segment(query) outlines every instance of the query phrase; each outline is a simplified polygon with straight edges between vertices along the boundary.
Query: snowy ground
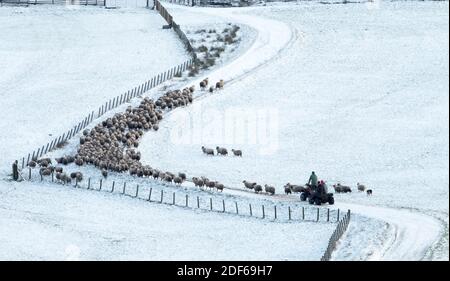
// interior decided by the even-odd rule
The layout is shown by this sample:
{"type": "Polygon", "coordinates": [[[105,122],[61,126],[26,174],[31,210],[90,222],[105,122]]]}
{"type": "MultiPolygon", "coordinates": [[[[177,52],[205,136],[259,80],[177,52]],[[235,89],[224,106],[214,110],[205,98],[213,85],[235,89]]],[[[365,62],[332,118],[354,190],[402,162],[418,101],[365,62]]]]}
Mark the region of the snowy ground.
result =
{"type": "Polygon", "coordinates": [[[214,213],[188,210],[105,193],[38,184],[19,184],[2,185],[0,191],[0,244],[0,260],[167,260],[319,260],[326,247],[326,242],[319,247],[311,243],[303,243],[313,236],[318,240],[327,241],[334,228],[334,224],[300,223],[279,223],[267,222],[256,219],[237,218],[214,213]]]}
{"type": "MultiPolygon", "coordinates": [[[[155,167],[175,172],[184,170],[190,175],[206,175],[232,186],[241,187],[243,178],[276,185],[280,194],[285,182],[304,183],[312,168],[330,183],[339,182],[353,186],[359,180],[374,190],[372,198],[358,192],[336,196],[337,207],[352,209],[356,214],[332,258],[356,260],[403,259],[448,259],[448,3],[382,3],[377,8],[368,4],[348,5],[321,5],[314,3],[275,4],[264,7],[240,9],[209,9],[167,5],[182,26],[234,22],[255,30],[254,37],[249,37],[250,47],[241,49],[232,61],[203,74],[213,80],[226,79],[225,89],[214,95],[196,92],[196,100],[193,106],[176,110],[166,115],[157,133],[146,134],[139,148],[146,160],[155,167]],[[207,157],[201,154],[200,145],[233,147],[243,149],[245,157],[207,157]],[[242,121],[242,132],[226,139],[228,114],[232,115],[231,121],[242,121]],[[430,182],[429,178],[441,180],[439,185],[430,182]]],[[[193,211],[171,209],[140,205],[131,204],[137,214],[150,209],[156,213],[154,220],[166,225],[169,214],[183,212],[179,223],[195,233],[201,221],[193,211]]],[[[79,197],[75,204],[84,200],[105,204],[101,209],[108,209],[109,200],[114,200],[114,207],[120,210],[128,208],[128,201],[109,195],[84,195],[86,191],[70,190],[79,197]]],[[[320,254],[303,243],[301,249],[287,259],[318,259],[320,254]]],[[[20,185],[0,184],[1,191],[20,200],[31,194],[15,188],[20,185]]],[[[72,220],[92,221],[102,217],[96,209],[89,212],[90,217],[78,214],[63,218],[61,225],[72,220]]],[[[216,228],[215,219],[241,224],[241,220],[209,213],[212,217],[202,233],[216,228]]],[[[2,219],[9,217],[16,230],[27,231],[17,220],[23,216],[7,208],[2,219]]],[[[231,190],[221,196],[243,196],[242,200],[261,200],[265,197],[231,190]]],[[[40,192],[51,193],[61,190],[61,201],[68,201],[67,190],[45,185],[40,192]]],[[[319,224],[308,228],[307,232],[319,231],[324,244],[330,234],[319,224]]],[[[278,195],[266,200],[282,202],[299,202],[295,196],[285,197],[278,195]]],[[[243,253],[228,253],[211,259],[242,259],[243,253]]],[[[42,248],[22,254],[26,260],[45,253],[42,248]]],[[[88,252],[82,259],[108,259],[116,253],[100,257],[88,252]]],[[[65,241],[57,240],[69,253],[78,252],[79,246],[66,246],[65,241]]],[[[103,247],[102,240],[94,239],[86,248],[103,247]]],[[[273,237],[282,237],[284,224],[271,224],[270,228],[281,225],[273,237]]],[[[0,206],[10,206],[12,198],[3,196],[0,206]]],[[[45,195],[34,193],[29,200],[42,201],[45,195]]],[[[254,246],[244,250],[267,256],[254,246]]],[[[55,199],[51,208],[57,209],[64,204],[55,199]]],[[[131,243],[119,250],[127,252],[136,246],[131,243]]],[[[23,184],[24,189],[35,189],[41,185],[23,184]]],[[[122,259],[141,258],[138,254],[125,255],[122,259]]],[[[20,236],[15,245],[19,248],[24,238],[20,236]]],[[[203,239],[213,244],[212,234],[203,239]]],[[[167,242],[172,252],[179,247],[167,242]]],[[[22,211],[40,207],[31,204],[22,211]]],[[[132,221],[127,230],[140,224],[132,221]]],[[[192,252],[180,259],[192,259],[192,252]]],[[[69,237],[80,232],[68,230],[69,237]]],[[[304,230],[296,227],[299,238],[304,230]]],[[[88,225],[97,234],[97,226],[88,225]]],[[[150,251],[153,246],[148,244],[144,248],[150,251]]],[[[72,142],[66,150],[75,149],[72,142]]],[[[286,240],[280,248],[288,248],[286,240]]],[[[278,254],[272,259],[284,259],[278,254]]],[[[180,78],[179,84],[188,82],[180,78]]],[[[7,230],[3,237],[11,236],[7,230]]]]}
{"type": "MultiPolygon", "coordinates": [[[[208,13],[247,22],[254,28],[264,24],[260,16],[278,21],[281,32],[272,34],[269,24],[256,41],[269,50],[242,55],[236,67],[232,63],[222,68],[219,76],[234,82],[221,93],[199,101],[189,109],[173,113],[161,123],[161,133],[145,135],[140,147],[145,159],[158,159],[159,168],[188,171],[194,174],[207,175],[233,186],[242,186],[242,179],[274,184],[282,191],[282,187],[287,181],[303,184],[312,169],[330,183],[340,182],[354,187],[357,182],[363,182],[375,191],[372,197],[357,193],[336,196],[337,201],[405,209],[390,215],[390,223],[398,235],[418,231],[411,225],[402,224],[402,217],[410,213],[424,213],[435,218],[429,219],[417,215],[415,224],[425,223],[431,232],[419,232],[421,238],[402,235],[408,241],[416,240],[414,246],[421,250],[405,256],[398,255],[382,257],[388,259],[415,259],[419,257],[433,259],[448,259],[448,28],[448,3],[383,2],[377,7],[366,4],[351,5],[283,4],[260,8],[215,10],[197,9],[198,14],[208,13]],[[199,149],[203,145],[243,149],[245,157],[205,157],[199,149]],[[284,50],[277,60],[241,78],[235,74],[248,66],[263,63],[271,46],[272,55],[279,49],[284,50]],[[228,135],[230,117],[226,114],[235,115],[244,127],[241,139],[228,135]],[[253,120],[260,109],[276,122],[253,120]],[[429,254],[430,243],[439,244],[441,249],[429,254]],[[259,136],[256,125],[272,129],[259,136]],[[287,48],[276,47],[285,44],[287,48]]],[[[181,14],[182,7],[170,6],[169,10],[181,14]]],[[[370,208],[359,207],[358,212],[370,214],[370,208]]],[[[184,17],[190,20],[200,17],[184,17]]]]}
{"type": "Polygon", "coordinates": [[[26,7],[0,7],[0,70],[0,95],[2,116],[8,116],[0,121],[0,136],[2,161],[0,165],[1,178],[7,173],[13,160],[46,143],[75,125],[90,112],[106,101],[142,83],[157,74],[183,62],[189,58],[182,44],[172,30],[164,30],[160,27],[165,23],[161,16],[154,11],[146,9],[105,9],[101,7],[90,7],[47,5],[26,7]],[[12,130],[11,126],[20,127],[20,130],[12,130]]]}

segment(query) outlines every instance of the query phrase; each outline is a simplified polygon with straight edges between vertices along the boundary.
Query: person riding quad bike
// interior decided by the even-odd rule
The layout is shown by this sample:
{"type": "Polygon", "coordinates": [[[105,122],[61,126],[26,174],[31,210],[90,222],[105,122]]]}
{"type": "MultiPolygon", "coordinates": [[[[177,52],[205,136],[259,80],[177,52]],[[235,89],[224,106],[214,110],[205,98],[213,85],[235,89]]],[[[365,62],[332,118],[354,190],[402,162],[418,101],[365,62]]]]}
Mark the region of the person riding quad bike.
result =
{"type": "Polygon", "coordinates": [[[317,188],[313,189],[311,193],[308,197],[309,204],[313,204],[320,205],[324,203],[329,203],[330,205],[334,204],[334,198],[332,193],[328,193],[328,189],[327,186],[323,180],[321,180],[318,184],[317,188]]]}

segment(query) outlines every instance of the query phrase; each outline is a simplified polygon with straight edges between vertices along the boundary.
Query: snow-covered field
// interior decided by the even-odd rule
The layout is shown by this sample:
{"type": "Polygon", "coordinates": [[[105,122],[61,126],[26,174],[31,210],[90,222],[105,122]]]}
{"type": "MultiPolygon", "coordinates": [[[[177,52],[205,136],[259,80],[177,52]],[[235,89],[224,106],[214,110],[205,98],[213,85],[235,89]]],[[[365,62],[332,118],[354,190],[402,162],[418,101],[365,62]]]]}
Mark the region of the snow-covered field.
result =
{"type": "Polygon", "coordinates": [[[173,31],[160,28],[166,23],[156,11],[145,9],[105,9],[101,7],[40,5],[27,7],[0,7],[0,93],[2,120],[0,124],[0,136],[2,161],[0,167],[2,178],[13,160],[60,135],[79,122],[88,114],[106,101],[131,89],[158,74],[189,59],[182,44],[173,31]]]}
{"type": "Polygon", "coordinates": [[[19,183],[0,187],[0,260],[60,260],[69,259],[92,260],[319,260],[326,247],[326,242],[319,247],[312,243],[303,243],[313,236],[319,241],[327,241],[334,228],[334,224],[300,223],[275,223],[254,219],[239,218],[207,212],[197,212],[120,196],[90,191],[44,185],[38,183],[26,185],[19,183]]]}
{"type": "MultiPolygon", "coordinates": [[[[278,195],[271,197],[230,190],[215,197],[254,202],[270,201],[285,204],[299,204],[297,195],[284,196],[282,187],[287,182],[303,184],[313,169],[330,184],[337,182],[354,186],[359,181],[373,189],[374,195],[370,197],[358,192],[336,195],[336,207],[352,210],[354,214],[349,229],[339,243],[332,259],[371,260],[448,259],[448,2],[379,2],[375,4],[325,5],[314,3],[271,4],[263,7],[218,9],[196,8],[165,4],[180,25],[188,30],[232,22],[242,26],[243,36],[237,51],[225,61],[202,75],[213,81],[225,79],[225,89],[212,95],[198,91],[193,105],[166,113],[158,132],[146,133],[139,147],[144,161],[157,168],[174,172],[183,171],[196,176],[204,175],[240,189],[243,179],[276,185],[278,195]],[[206,157],[200,150],[201,145],[243,149],[244,157],[206,157]]],[[[1,259],[239,259],[262,260],[272,259],[319,260],[333,229],[333,224],[280,223],[186,210],[108,194],[36,183],[11,183],[5,180],[0,183],[0,226],[0,247],[6,254],[1,259]],[[314,243],[304,243],[310,235],[317,236],[314,243]],[[274,238],[265,244],[268,235],[274,238]]],[[[50,120],[34,117],[51,98],[33,93],[34,105],[22,94],[15,97],[8,95],[11,104],[4,103],[1,139],[13,140],[1,152],[9,158],[23,154],[24,144],[45,143],[48,130],[67,129],[81,107],[80,117],[89,111],[85,106],[103,102],[106,97],[97,91],[72,101],[62,108],[50,109],[50,120]],[[20,121],[20,136],[10,137],[11,130],[2,129],[20,121]],[[33,115],[14,115],[16,101],[24,113],[34,110],[33,115]],[[42,105],[32,109],[37,100],[42,105]]],[[[182,59],[186,56],[171,33],[158,30],[164,38],[158,44],[172,44],[182,59]]],[[[112,13],[145,13],[145,21],[152,17],[150,11],[119,9],[112,13]]],[[[179,79],[172,86],[182,87],[200,81],[179,79]]],[[[71,153],[77,148],[75,139],[63,150],[54,153],[71,153]]],[[[22,87],[14,79],[7,83],[0,79],[0,87],[22,87]]],[[[135,39],[135,27],[122,25],[126,34],[135,39]]],[[[129,69],[124,78],[133,79],[135,69],[129,69]]],[[[9,163],[2,163],[2,173],[9,173],[9,163]]],[[[186,184],[185,193],[200,194],[186,184]]],[[[69,90],[79,89],[71,84],[61,83],[69,90]]],[[[152,49],[153,41],[141,44],[152,49]]],[[[83,170],[88,176],[99,171],[83,170]]],[[[34,81],[34,86],[41,87],[43,83],[34,81]]],[[[0,54],[0,63],[8,59],[0,54]]],[[[154,90],[149,95],[157,95],[160,91],[154,90]]],[[[127,59],[127,67],[135,67],[127,59]]]]}
{"type": "MultiPolygon", "coordinates": [[[[448,3],[383,2],[377,7],[364,4],[353,5],[281,4],[262,8],[230,9],[221,13],[198,8],[198,13],[209,13],[243,21],[247,19],[257,29],[257,21],[253,17],[268,18],[281,22],[289,27],[276,34],[271,34],[269,25],[260,40],[262,45],[273,47],[269,42],[285,43],[290,34],[296,37],[275,61],[235,81],[219,94],[203,99],[188,109],[174,112],[161,123],[162,132],[145,136],[140,147],[145,159],[158,159],[158,167],[210,176],[232,186],[242,186],[242,179],[277,185],[279,193],[286,182],[303,184],[312,170],[316,170],[320,177],[331,183],[339,182],[353,186],[360,181],[374,190],[374,196],[368,197],[363,194],[337,195],[338,207],[340,201],[369,205],[382,205],[427,214],[436,218],[429,225],[432,234],[424,232],[422,236],[432,241],[440,236],[440,249],[434,254],[420,252],[419,256],[448,259],[448,64],[448,3]],[[199,149],[202,145],[244,149],[244,157],[205,157],[199,149]],[[276,121],[257,120],[261,110],[263,118],[276,121]]],[[[250,57],[241,56],[243,66],[264,60],[266,51],[260,51],[250,57]]],[[[233,66],[223,67],[221,74],[225,79],[236,79],[233,66]]],[[[170,6],[175,12],[184,9],[177,6],[170,6]]],[[[360,213],[370,212],[361,207],[360,213]]],[[[401,212],[396,219],[401,220],[401,212]]]]}

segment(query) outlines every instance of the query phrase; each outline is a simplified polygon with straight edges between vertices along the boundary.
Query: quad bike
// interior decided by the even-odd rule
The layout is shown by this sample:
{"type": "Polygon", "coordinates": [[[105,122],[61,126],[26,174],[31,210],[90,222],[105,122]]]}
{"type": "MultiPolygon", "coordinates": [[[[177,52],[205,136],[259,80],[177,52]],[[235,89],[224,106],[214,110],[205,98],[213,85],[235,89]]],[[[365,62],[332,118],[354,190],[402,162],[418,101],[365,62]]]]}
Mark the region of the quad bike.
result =
{"type": "Polygon", "coordinates": [[[320,205],[325,203],[329,203],[331,205],[335,204],[334,203],[334,198],[333,193],[326,193],[324,187],[316,187],[314,188],[310,185],[306,185],[307,189],[303,192],[300,195],[300,200],[303,201],[309,200],[307,201],[311,204],[313,204],[320,205]]]}

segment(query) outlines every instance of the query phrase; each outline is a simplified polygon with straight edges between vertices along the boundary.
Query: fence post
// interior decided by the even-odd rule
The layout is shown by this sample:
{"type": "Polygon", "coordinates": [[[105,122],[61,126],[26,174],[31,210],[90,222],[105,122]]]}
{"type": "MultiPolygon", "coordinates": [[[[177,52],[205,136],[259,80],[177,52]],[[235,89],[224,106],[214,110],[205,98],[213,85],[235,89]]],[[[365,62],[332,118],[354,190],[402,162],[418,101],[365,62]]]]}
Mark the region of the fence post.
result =
{"type": "Polygon", "coordinates": [[[163,190],[161,190],[161,196],[160,203],[163,203],[163,190]]]}
{"type": "Polygon", "coordinates": [[[149,192],[148,201],[151,202],[151,200],[152,188],[150,188],[149,192]]]}
{"type": "Polygon", "coordinates": [[[238,205],[236,201],[235,200],[235,204],[236,214],[239,214],[238,205]]]}
{"type": "Polygon", "coordinates": [[[188,194],[186,194],[186,197],[185,206],[188,207],[188,194]]]}
{"type": "Polygon", "coordinates": [[[199,198],[197,195],[197,208],[200,208],[200,205],[199,198]]]}
{"type": "Polygon", "coordinates": [[[136,190],[135,198],[139,197],[138,196],[139,189],[139,185],[137,185],[136,190]]]}
{"type": "Polygon", "coordinates": [[[26,163],[28,166],[30,159],[30,153],[28,153],[27,161],[26,163]]]}
{"type": "Polygon", "coordinates": [[[174,206],[175,204],[175,200],[176,202],[175,198],[176,196],[174,191],[173,194],[172,198],[173,196],[172,200],[173,199],[172,201],[174,206]]]}
{"type": "Polygon", "coordinates": [[[90,186],[91,178],[88,178],[88,188],[86,189],[90,189],[90,186]]]}
{"type": "Polygon", "coordinates": [[[211,212],[213,208],[212,205],[212,197],[210,197],[210,208],[211,212]]]}
{"type": "Polygon", "coordinates": [[[126,188],[126,182],[124,182],[123,187],[122,194],[125,194],[126,188]]]}
{"type": "Polygon", "coordinates": [[[31,180],[31,167],[29,167],[29,180],[31,180]]]}
{"type": "Polygon", "coordinates": [[[102,180],[104,179],[100,179],[99,187],[99,191],[101,191],[102,187],[102,180]]]}
{"type": "Polygon", "coordinates": [[[265,216],[265,212],[264,205],[262,205],[262,217],[264,220],[265,216]]]}
{"type": "Polygon", "coordinates": [[[274,206],[274,218],[276,221],[277,217],[277,209],[275,204],[274,206]]]}
{"type": "Polygon", "coordinates": [[[22,161],[22,168],[23,170],[25,164],[24,161],[25,163],[25,159],[23,156],[22,161]]]}
{"type": "Polygon", "coordinates": [[[305,211],[304,213],[305,210],[303,206],[302,209],[302,220],[305,220],[305,211]]]}
{"type": "Polygon", "coordinates": [[[252,216],[252,207],[250,202],[249,204],[249,208],[250,216],[252,216]]]}
{"type": "Polygon", "coordinates": [[[225,204],[224,200],[222,200],[223,206],[223,212],[225,212],[225,204]]]}
{"type": "Polygon", "coordinates": [[[112,193],[114,192],[115,185],[115,181],[113,181],[112,186],[111,194],[112,193]]]}
{"type": "MultiPolygon", "coordinates": [[[[78,178],[75,178],[75,186],[77,189],[78,185],[78,178]]],[[[53,181],[53,172],[52,174],[52,183],[53,181]]]]}
{"type": "Polygon", "coordinates": [[[340,209],[338,209],[337,212],[337,222],[339,222],[340,213],[340,209]]]}
{"type": "Polygon", "coordinates": [[[288,208],[288,219],[291,220],[291,209],[289,205],[288,208]]]}
{"type": "Polygon", "coordinates": [[[330,213],[330,209],[328,207],[327,209],[327,222],[329,222],[330,213]]]}
{"type": "Polygon", "coordinates": [[[321,209],[317,208],[317,220],[316,220],[318,223],[319,219],[319,210],[321,209]]]}

